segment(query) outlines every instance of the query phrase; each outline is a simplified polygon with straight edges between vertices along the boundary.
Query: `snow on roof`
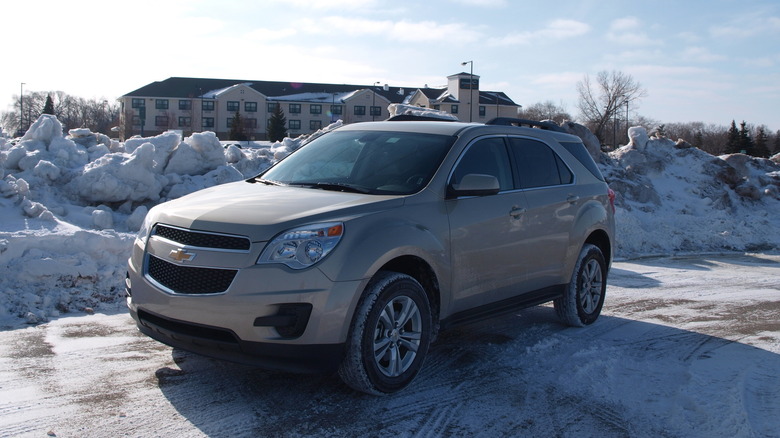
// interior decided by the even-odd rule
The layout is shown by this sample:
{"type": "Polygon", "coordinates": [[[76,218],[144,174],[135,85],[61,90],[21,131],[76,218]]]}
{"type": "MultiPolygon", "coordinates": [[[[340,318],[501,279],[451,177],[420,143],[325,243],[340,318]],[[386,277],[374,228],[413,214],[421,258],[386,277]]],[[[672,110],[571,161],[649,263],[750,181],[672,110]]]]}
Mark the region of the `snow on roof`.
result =
{"type": "Polygon", "coordinates": [[[355,90],[350,92],[333,93],[325,92],[316,92],[300,93],[287,95],[268,97],[268,101],[296,101],[307,102],[342,103],[361,91],[362,90],[355,90]]]}
{"type": "Polygon", "coordinates": [[[216,98],[220,95],[237,88],[242,86],[246,86],[251,88],[252,82],[245,82],[247,83],[242,83],[231,85],[231,86],[213,90],[208,91],[203,94],[199,97],[212,99],[216,98]]]}

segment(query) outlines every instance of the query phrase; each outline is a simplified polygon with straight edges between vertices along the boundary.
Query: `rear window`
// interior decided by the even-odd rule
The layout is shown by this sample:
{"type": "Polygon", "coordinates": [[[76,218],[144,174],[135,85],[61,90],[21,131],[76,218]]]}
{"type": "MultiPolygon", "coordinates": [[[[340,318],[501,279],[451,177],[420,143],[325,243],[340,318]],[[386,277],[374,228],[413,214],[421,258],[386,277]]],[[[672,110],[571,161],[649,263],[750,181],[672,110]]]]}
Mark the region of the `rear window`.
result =
{"type": "Polygon", "coordinates": [[[588,169],[595,177],[604,182],[605,180],[593,159],[582,142],[560,142],[560,144],[588,169]]]}

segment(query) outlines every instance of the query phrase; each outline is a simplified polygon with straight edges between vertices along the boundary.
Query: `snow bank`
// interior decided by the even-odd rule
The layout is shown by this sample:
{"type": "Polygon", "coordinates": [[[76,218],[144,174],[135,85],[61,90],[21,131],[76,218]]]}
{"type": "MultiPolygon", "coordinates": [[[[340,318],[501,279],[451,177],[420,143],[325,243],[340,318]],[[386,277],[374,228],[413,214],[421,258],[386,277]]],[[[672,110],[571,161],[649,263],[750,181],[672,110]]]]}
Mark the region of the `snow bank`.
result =
{"type": "Polygon", "coordinates": [[[601,168],[610,185],[617,193],[617,256],[624,258],[651,255],[709,251],[762,251],[778,249],[780,238],[773,230],[780,228],[780,165],[770,160],[739,154],[717,157],[708,154],[682,141],[675,142],[666,138],[649,137],[644,127],[629,128],[630,144],[600,157],[601,168]]]}
{"type": "MultiPolygon", "coordinates": [[[[310,136],[276,142],[219,142],[213,132],[196,133],[184,139],[174,131],[149,138],[136,137],[120,143],[84,129],[72,130],[64,137],[61,125],[54,116],[41,116],[17,143],[0,137],[0,325],[22,320],[36,323],[64,313],[98,307],[122,309],[124,268],[134,236],[151,206],[205,188],[254,176],[316,136],[342,125],[340,121],[310,136]]],[[[707,251],[747,251],[777,249],[780,239],[773,231],[780,228],[780,166],[774,161],[739,155],[715,157],[682,143],[660,138],[649,138],[644,128],[630,128],[631,143],[607,155],[601,152],[597,139],[580,125],[565,122],[564,127],[583,139],[617,194],[617,258],[627,258],[653,254],[707,251]]],[[[393,114],[404,114],[418,109],[396,106],[393,114]]]]}
{"type": "MultiPolygon", "coordinates": [[[[62,125],[54,116],[44,115],[37,120],[17,144],[0,137],[0,317],[0,323],[12,324],[20,318],[32,323],[41,322],[64,313],[94,308],[121,308],[126,262],[132,242],[149,208],[156,204],[208,187],[254,176],[299,147],[308,138],[286,139],[279,143],[251,142],[223,147],[213,132],[196,133],[182,140],[179,134],[171,132],[148,138],[135,137],[121,143],[85,129],[73,129],[64,137],[62,125]]],[[[314,135],[339,127],[339,122],[314,135]]]]}

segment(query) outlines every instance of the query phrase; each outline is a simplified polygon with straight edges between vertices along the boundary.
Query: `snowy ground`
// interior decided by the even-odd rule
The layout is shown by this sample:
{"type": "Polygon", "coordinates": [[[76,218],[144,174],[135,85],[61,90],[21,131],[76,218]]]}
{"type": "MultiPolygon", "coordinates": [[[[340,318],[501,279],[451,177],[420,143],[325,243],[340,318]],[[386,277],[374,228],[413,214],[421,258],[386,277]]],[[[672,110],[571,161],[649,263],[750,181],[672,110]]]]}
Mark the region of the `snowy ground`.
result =
{"type": "Polygon", "coordinates": [[[375,397],[352,392],[335,376],[311,376],[274,373],[200,357],[170,348],[138,334],[131,320],[124,312],[66,317],[44,324],[0,333],[0,436],[189,436],[431,436],[780,437],[780,305],[780,255],[744,255],[644,259],[614,264],[604,315],[595,325],[582,329],[564,327],[557,322],[553,308],[544,306],[445,332],[434,346],[421,374],[409,388],[393,396],[375,397]]]}

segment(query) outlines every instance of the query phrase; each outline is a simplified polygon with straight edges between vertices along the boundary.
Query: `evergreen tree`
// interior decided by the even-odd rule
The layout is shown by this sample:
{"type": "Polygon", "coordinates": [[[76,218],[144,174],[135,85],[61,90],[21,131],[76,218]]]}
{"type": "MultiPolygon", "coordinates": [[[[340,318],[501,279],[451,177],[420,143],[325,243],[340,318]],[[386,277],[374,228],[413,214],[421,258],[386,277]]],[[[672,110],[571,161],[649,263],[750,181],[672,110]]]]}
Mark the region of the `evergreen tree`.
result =
{"type": "Polygon", "coordinates": [[[697,130],[694,135],[693,144],[695,147],[701,149],[703,146],[704,141],[703,138],[703,134],[701,130],[697,130]]]}
{"type": "Polygon", "coordinates": [[[54,115],[54,107],[51,95],[47,95],[46,101],[43,109],[42,114],[53,115],[54,115]]]}
{"type": "Polygon", "coordinates": [[[727,154],[734,154],[740,152],[740,141],[739,132],[737,129],[736,124],[733,119],[731,125],[728,131],[726,147],[724,152],[727,154]]]}
{"type": "Polygon", "coordinates": [[[281,108],[281,105],[277,103],[269,120],[267,131],[267,136],[269,141],[274,142],[283,140],[287,135],[286,125],[287,123],[286,118],[281,108]]]}
{"type": "Polygon", "coordinates": [[[767,158],[771,155],[768,146],[768,138],[764,126],[759,126],[757,133],[755,137],[755,144],[752,155],[759,157],[767,158]]]}
{"type": "Polygon", "coordinates": [[[740,153],[744,153],[749,155],[753,155],[753,141],[750,135],[749,130],[745,121],[740,124],[739,137],[739,145],[740,153]]]}
{"type": "Polygon", "coordinates": [[[240,114],[237,110],[233,118],[232,117],[230,132],[229,136],[229,140],[240,141],[246,141],[247,137],[244,131],[243,120],[240,115],[240,114]]]}

